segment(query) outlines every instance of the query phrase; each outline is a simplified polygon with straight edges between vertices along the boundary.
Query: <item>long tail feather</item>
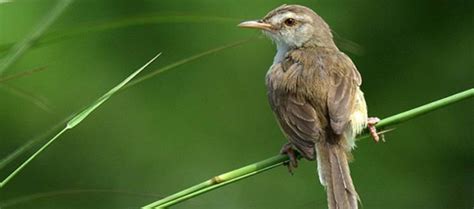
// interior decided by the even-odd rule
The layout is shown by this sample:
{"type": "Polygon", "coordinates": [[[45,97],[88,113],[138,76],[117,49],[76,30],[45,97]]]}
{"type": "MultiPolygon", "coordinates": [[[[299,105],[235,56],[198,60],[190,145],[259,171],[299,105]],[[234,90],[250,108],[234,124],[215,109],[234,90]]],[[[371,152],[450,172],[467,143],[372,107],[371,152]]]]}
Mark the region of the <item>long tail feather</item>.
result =
{"type": "Polygon", "coordinates": [[[337,144],[321,143],[316,146],[318,165],[318,170],[320,179],[327,192],[328,208],[331,209],[358,209],[358,196],[352,181],[349,168],[347,154],[344,148],[337,144]]]}

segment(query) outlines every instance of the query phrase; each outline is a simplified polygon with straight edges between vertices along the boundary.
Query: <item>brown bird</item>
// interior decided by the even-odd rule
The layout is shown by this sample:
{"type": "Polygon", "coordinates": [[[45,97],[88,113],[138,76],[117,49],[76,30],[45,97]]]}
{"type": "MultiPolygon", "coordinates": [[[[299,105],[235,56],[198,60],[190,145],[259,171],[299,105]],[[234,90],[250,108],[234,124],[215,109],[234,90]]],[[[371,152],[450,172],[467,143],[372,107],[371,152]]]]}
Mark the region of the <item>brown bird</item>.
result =
{"type": "Polygon", "coordinates": [[[378,122],[378,118],[368,118],[366,104],[363,93],[360,89],[362,81],[361,76],[350,58],[338,49],[334,42],[330,28],[325,21],[312,10],[306,7],[297,5],[283,5],[270,12],[261,20],[241,22],[240,27],[260,29],[276,43],[277,53],[266,77],[267,94],[272,109],[289,143],[284,145],[281,152],[288,155],[290,159],[288,166],[290,170],[297,167],[297,160],[295,151],[308,160],[317,160],[320,182],[326,189],[329,209],[357,209],[359,198],[354,186],[350,173],[348,162],[351,158],[351,151],[355,146],[355,136],[368,126],[371,133],[375,140],[379,139],[374,126],[378,122]]]}

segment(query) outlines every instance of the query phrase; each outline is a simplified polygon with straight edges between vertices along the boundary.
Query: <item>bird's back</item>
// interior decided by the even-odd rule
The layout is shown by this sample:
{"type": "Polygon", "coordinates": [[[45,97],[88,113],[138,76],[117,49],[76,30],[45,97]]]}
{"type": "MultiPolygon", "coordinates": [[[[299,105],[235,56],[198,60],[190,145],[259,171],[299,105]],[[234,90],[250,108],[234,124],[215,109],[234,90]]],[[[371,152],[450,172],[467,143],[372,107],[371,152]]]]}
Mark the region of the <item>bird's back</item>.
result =
{"type": "Polygon", "coordinates": [[[347,56],[335,48],[304,48],[289,51],[285,57],[279,63],[274,63],[267,74],[266,80],[269,101],[283,131],[290,142],[306,159],[313,160],[317,158],[318,162],[318,171],[321,183],[327,188],[329,208],[352,209],[357,208],[358,196],[351,179],[348,163],[350,156],[349,151],[353,145],[352,128],[350,123],[353,111],[357,106],[357,99],[359,94],[360,76],[352,62],[347,56]]]}

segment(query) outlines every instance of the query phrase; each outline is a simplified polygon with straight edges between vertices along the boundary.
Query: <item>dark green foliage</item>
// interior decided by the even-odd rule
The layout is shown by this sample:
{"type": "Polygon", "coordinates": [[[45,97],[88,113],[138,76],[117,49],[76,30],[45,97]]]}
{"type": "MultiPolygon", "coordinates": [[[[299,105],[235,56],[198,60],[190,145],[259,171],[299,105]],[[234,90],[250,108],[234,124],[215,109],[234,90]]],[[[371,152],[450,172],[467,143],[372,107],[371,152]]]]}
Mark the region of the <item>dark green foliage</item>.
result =
{"type": "MultiPolygon", "coordinates": [[[[264,76],[274,56],[274,45],[266,39],[255,39],[241,46],[218,52],[149,79],[118,94],[76,128],[65,134],[0,191],[0,206],[26,196],[32,199],[4,208],[136,208],[220,173],[275,155],[285,141],[268,106],[264,86],[264,76]]],[[[44,66],[46,70],[4,82],[47,101],[49,112],[1,87],[0,92],[0,158],[4,157],[97,98],[159,51],[164,53],[155,67],[164,66],[207,50],[261,34],[234,27],[241,20],[257,18],[278,5],[289,2],[267,0],[263,1],[144,1],[80,0],[73,3],[46,32],[44,43],[35,45],[4,72],[5,76],[44,66]],[[150,23],[82,32],[53,39],[55,34],[66,34],[95,25],[147,16],[169,16],[169,22],[150,23]],[[175,20],[177,16],[224,17],[202,21],[175,20]]],[[[371,116],[385,117],[472,87],[474,83],[474,58],[473,1],[365,1],[303,0],[294,2],[312,7],[330,24],[338,36],[358,44],[360,48],[352,51],[349,42],[340,42],[357,65],[363,77],[363,87],[371,116]]],[[[387,143],[375,144],[368,140],[361,141],[354,153],[355,160],[351,165],[352,174],[365,208],[472,208],[474,171],[472,165],[474,142],[472,127],[474,123],[473,101],[469,100],[400,125],[397,130],[386,135],[387,143]]],[[[325,193],[317,180],[314,162],[304,162],[293,177],[282,167],[175,206],[175,208],[326,208],[325,193]]],[[[0,4],[0,46],[10,46],[25,37],[57,2],[52,0],[17,0],[10,3],[0,4]]],[[[37,146],[0,171],[1,180],[39,147],[37,146]]],[[[7,53],[1,47],[0,58],[7,53]]]]}

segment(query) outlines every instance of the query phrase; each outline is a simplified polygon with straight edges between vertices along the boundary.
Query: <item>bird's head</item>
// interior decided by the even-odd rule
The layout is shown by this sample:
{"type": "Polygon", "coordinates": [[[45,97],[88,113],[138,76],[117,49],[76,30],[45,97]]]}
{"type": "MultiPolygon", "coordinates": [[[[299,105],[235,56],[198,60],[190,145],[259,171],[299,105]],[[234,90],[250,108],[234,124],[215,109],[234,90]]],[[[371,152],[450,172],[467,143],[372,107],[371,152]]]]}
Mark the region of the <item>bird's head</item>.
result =
{"type": "Polygon", "coordinates": [[[324,21],[323,19],[312,10],[306,7],[298,5],[283,5],[271,11],[263,18],[259,20],[246,21],[239,24],[238,26],[244,28],[249,28],[260,29],[280,46],[285,46],[289,48],[312,47],[323,46],[321,47],[335,46],[333,41],[331,32],[328,25],[324,21]]]}

